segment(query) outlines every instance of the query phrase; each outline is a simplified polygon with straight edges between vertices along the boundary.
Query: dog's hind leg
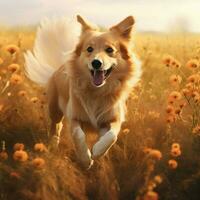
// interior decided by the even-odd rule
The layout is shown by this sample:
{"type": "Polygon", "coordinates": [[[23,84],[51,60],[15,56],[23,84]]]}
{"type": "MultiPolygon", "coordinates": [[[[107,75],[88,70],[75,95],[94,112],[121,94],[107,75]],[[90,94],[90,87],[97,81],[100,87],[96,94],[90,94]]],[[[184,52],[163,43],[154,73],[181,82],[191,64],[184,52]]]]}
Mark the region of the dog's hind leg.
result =
{"type": "Polygon", "coordinates": [[[60,135],[63,125],[62,121],[63,117],[63,113],[59,107],[58,96],[56,88],[53,81],[49,84],[48,91],[48,108],[50,120],[50,130],[49,135],[51,138],[50,144],[50,148],[55,148],[58,146],[60,139],[60,135]]]}
{"type": "Polygon", "coordinates": [[[96,159],[101,156],[105,154],[112,146],[116,141],[121,127],[121,123],[118,121],[110,123],[107,129],[104,128],[100,129],[101,138],[100,136],[100,138],[94,146],[93,145],[92,152],[92,159],[96,159]]]}
{"type": "Polygon", "coordinates": [[[51,104],[50,102],[49,107],[50,124],[50,128],[49,135],[51,139],[50,140],[50,148],[54,149],[57,148],[60,141],[60,135],[63,125],[62,121],[63,117],[63,115],[61,111],[59,110],[58,106],[55,105],[57,104],[51,104]]]}
{"type": "Polygon", "coordinates": [[[60,139],[60,134],[62,130],[63,126],[63,124],[62,119],[61,121],[57,123],[52,121],[50,126],[50,130],[51,144],[52,147],[57,147],[59,145],[60,139]]]}

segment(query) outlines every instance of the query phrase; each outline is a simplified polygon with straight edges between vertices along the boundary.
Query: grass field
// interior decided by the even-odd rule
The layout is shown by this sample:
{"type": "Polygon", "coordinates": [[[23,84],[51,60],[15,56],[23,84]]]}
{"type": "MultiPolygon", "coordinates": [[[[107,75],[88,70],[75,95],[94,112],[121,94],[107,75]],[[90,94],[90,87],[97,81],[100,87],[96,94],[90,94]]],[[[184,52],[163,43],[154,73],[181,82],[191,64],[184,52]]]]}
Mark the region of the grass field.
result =
{"type": "MultiPolygon", "coordinates": [[[[118,141],[105,157],[99,159],[91,169],[87,171],[81,168],[75,153],[74,147],[71,141],[70,134],[63,130],[61,143],[58,151],[48,151],[48,118],[46,112],[46,106],[45,91],[29,81],[24,75],[23,68],[24,63],[23,54],[27,49],[31,49],[33,44],[35,35],[34,31],[25,28],[17,30],[10,30],[3,28],[0,32],[0,152],[0,200],[83,200],[87,199],[94,200],[158,200],[199,200],[200,196],[200,84],[200,36],[195,34],[159,34],[143,33],[135,35],[135,48],[143,63],[143,75],[141,81],[133,91],[127,103],[128,107],[127,121],[123,125],[118,141]]],[[[90,146],[97,138],[91,129],[87,137],[90,146]]]]}

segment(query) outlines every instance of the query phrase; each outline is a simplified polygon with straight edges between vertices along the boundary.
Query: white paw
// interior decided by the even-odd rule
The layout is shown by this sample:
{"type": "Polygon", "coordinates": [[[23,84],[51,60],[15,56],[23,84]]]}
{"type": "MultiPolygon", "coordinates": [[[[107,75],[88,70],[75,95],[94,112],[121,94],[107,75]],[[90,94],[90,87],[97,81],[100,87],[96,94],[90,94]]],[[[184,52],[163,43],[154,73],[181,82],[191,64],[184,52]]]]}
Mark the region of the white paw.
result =
{"type": "Polygon", "coordinates": [[[88,169],[92,166],[94,161],[92,160],[90,150],[89,152],[89,148],[86,153],[82,152],[78,153],[78,156],[81,162],[84,167],[84,168],[88,169]]]}
{"type": "Polygon", "coordinates": [[[108,132],[103,136],[102,136],[98,142],[93,146],[92,151],[92,159],[96,159],[103,155],[107,152],[117,139],[117,136],[112,132],[108,132]]]}
{"type": "Polygon", "coordinates": [[[104,152],[100,149],[100,147],[99,143],[97,143],[93,146],[92,151],[92,159],[96,159],[103,155],[104,152]]]}

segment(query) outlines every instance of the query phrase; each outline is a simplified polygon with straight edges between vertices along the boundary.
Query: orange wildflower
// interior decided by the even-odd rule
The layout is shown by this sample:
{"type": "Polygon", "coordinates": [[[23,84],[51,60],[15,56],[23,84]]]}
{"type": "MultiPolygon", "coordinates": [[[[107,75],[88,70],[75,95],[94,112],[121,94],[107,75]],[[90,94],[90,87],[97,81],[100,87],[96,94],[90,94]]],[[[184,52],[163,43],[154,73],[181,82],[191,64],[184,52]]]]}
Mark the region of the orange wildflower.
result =
{"type": "Polygon", "coordinates": [[[188,82],[193,83],[198,83],[200,80],[200,76],[197,74],[192,74],[194,75],[190,75],[187,79],[188,82]]]}
{"type": "Polygon", "coordinates": [[[153,149],[149,152],[149,154],[150,156],[155,159],[160,160],[162,158],[162,154],[159,150],[153,149]]]}
{"type": "Polygon", "coordinates": [[[181,66],[180,62],[178,60],[174,59],[171,63],[172,66],[178,68],[182,67],[181,66]]]}
{"type": "Polygon", "coordinates": [[[33,166],[39,169],[43,168],[45,164],[45,160],[42,158],[38,158],[40,157],[36,158],[32,161],[33,166]]]}
{"type": "Polygon", "coordinates": [[[171,147],[173,149],[180,149],[180,144],[178,143],[173,143],[171,147]]]}
{"type": "Polygon", "coordinates": [[[145,147],[143,150],[143,151],[145,154],[149,154],[152,150],[152,148],[145,147]]]}
{"type": "Polygon", "coordinates": [[[159,184],[161,184],[163,180],[161,176],[158,175],[154,177],[154,181],[159,184]]]}
{"type": "Polygon", "coordinates": [[[5,49],[7,50],[5,51],[7,51],[11,54],[13,54],[19,52],[19,50],[20,50],[18,46],[11,44],[9,45],[7,45],[5,49]]]}
{"type": "Polygon", "coordinates": [[[171,114],[175,113],[174,112],[174,107],[170,105],[168,105],[166,109],[166,113],[171,114]]]}
{"type": "Polygon", "coordinates": [[[179,103],[179,106],[181,109],[187,105],[186,102],[183,101],[179,103]]]}
{"type": "Polygon", "coordinates": [[[171,154],[173,157],[177,157],[181,155],[181,150],[178,148],[175,148],[171,149],[171,154]]]}
{"type": "Polygon", "coordinates": [[[153,191],[154,189],[155,187],[156,189],[156,183],[152,181],[151,180],[148,184],[147,189],[149,191],[153,191]]]}
{"type": "Polygon", "coordinates": [[[180,84],[182,80],[181,76],[177,75],[171,75],[169,79],[170,83],[173,84],[180,84]]]}
{"type": "Polygon", "coordinates": [[[30,100],[31,102],[36,103],[39,101],[38,97],[32,97],[30,100]]]}
{"type": "Polygon", "coordinates": [[[127,135],[130,131],[130,129],[126,128],[122,131],[123,133],[123,134],[127,135]]]}
{"type": "Polygon", "coordinates": [[[18,92],[18,96],[25,97],[27,93],[26,91],[22,90],[18,92]]]}
{"type": "Polygon", "coordinates": [[[180,68],[181,67],[181,63],[178,61],[176,61],[175,67],[178,68],[180,68]]]}
{"type": "Polygon", "coordinates": [[[22,143],[16,143],[13,148],[14,150],[15,151],[20,150],[24,150],[24,144],[22,143]]]}
{"type": "Polygon", "coordinates": [[[168,161],[168,164],[171,169],[176,169],[178,165],[177,161],[173,159],[172,159],[168,161]]]}
{"type": "Polygon", "coordinates": [[[17,74],[12,74],[11,79],[10,77],[10,82],[13,84],[21,84],[23,80],[21,76],[17,74]]]}
{"type": "Polygon", "coordinates": [[[15,151],[13,155],[13,159],[17,161],[24,162],[28,160],[28,155],[26,151],[20,150],[16,150],[18,151],[15,151]]]}
{"type": "Polygon", "coordinates": [[[36,143],[34,146],[34,150],[37,151],[42,152],[46,152],[47,150],[46,146],[42,143],[36,143]]]}
{"type": "Polygon", "coordinates": [[[165,64],[168,68],[173,61],[175,59],[170,55],[166,55],[162,58],[164,59],[162,60],[164,64],[165,64]]]}
{"type": "Polygon", "coordinates": [[[6,151],[4,150],[0,152],[0,160],[7,160],[8,159],[8,155],[6,151]]]}
{"type": "Polygon", "coordinates": [[[12,73],[17,71],[21,68],[20,67],[18,64],[14,63],[12,65],[11,63],[8,67],[8,71],[12,72],[12,73]]]}
{"type": "Polygon", "coordinates": [[[166,121],[168,124],[172,123],[176,121],[176,117],[173,115],[169,115],[166,120],[166,121]]]}
{"type": "Polygon", "coordinates": [[[186,88],[182,89],[182,91],[183,95],[188,96],[191,94],[190,90],[186,88]]]}
{"type": "Polygon", "coordinates": [[[186,63],[186,67],[190,68],[191,69],[196,69],[199,65],[199,61],[196,59],[192,59],[190,60],[186,63]]]}
{"type": "Polygon", "coordinates": [[[17,179],[21,178],[20,174],[17,172],[14,171],[10,173],[10,177],[13,178],[17,179]]]}
{"type": "Polygon", "coordinates": [[[180,100],[182,96],[180,92],[174,91],[172,91],[169,96],[170,98],[176,100],[180,100]]]}

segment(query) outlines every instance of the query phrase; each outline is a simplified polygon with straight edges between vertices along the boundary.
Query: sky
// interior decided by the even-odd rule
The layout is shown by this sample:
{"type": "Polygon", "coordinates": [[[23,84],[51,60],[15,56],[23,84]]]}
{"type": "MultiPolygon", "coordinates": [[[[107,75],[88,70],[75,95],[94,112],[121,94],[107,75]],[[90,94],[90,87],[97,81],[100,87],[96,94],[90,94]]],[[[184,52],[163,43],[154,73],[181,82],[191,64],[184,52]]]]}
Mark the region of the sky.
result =
{"type": "Polygon", "coordinates": [[[78,14],[83,16],[93,23],[103,26],[111,26],[117,23],[128,15],[133,15],[136,20],[136,29],[139,31],[169,31],[177,29],[186,29],[195,32],[200,32],[200,0],[0,0],[0,24],[7,25],[29,25],[37,23],[45,17],[60,16],[65,16],[73,18],[78,14]]]}

